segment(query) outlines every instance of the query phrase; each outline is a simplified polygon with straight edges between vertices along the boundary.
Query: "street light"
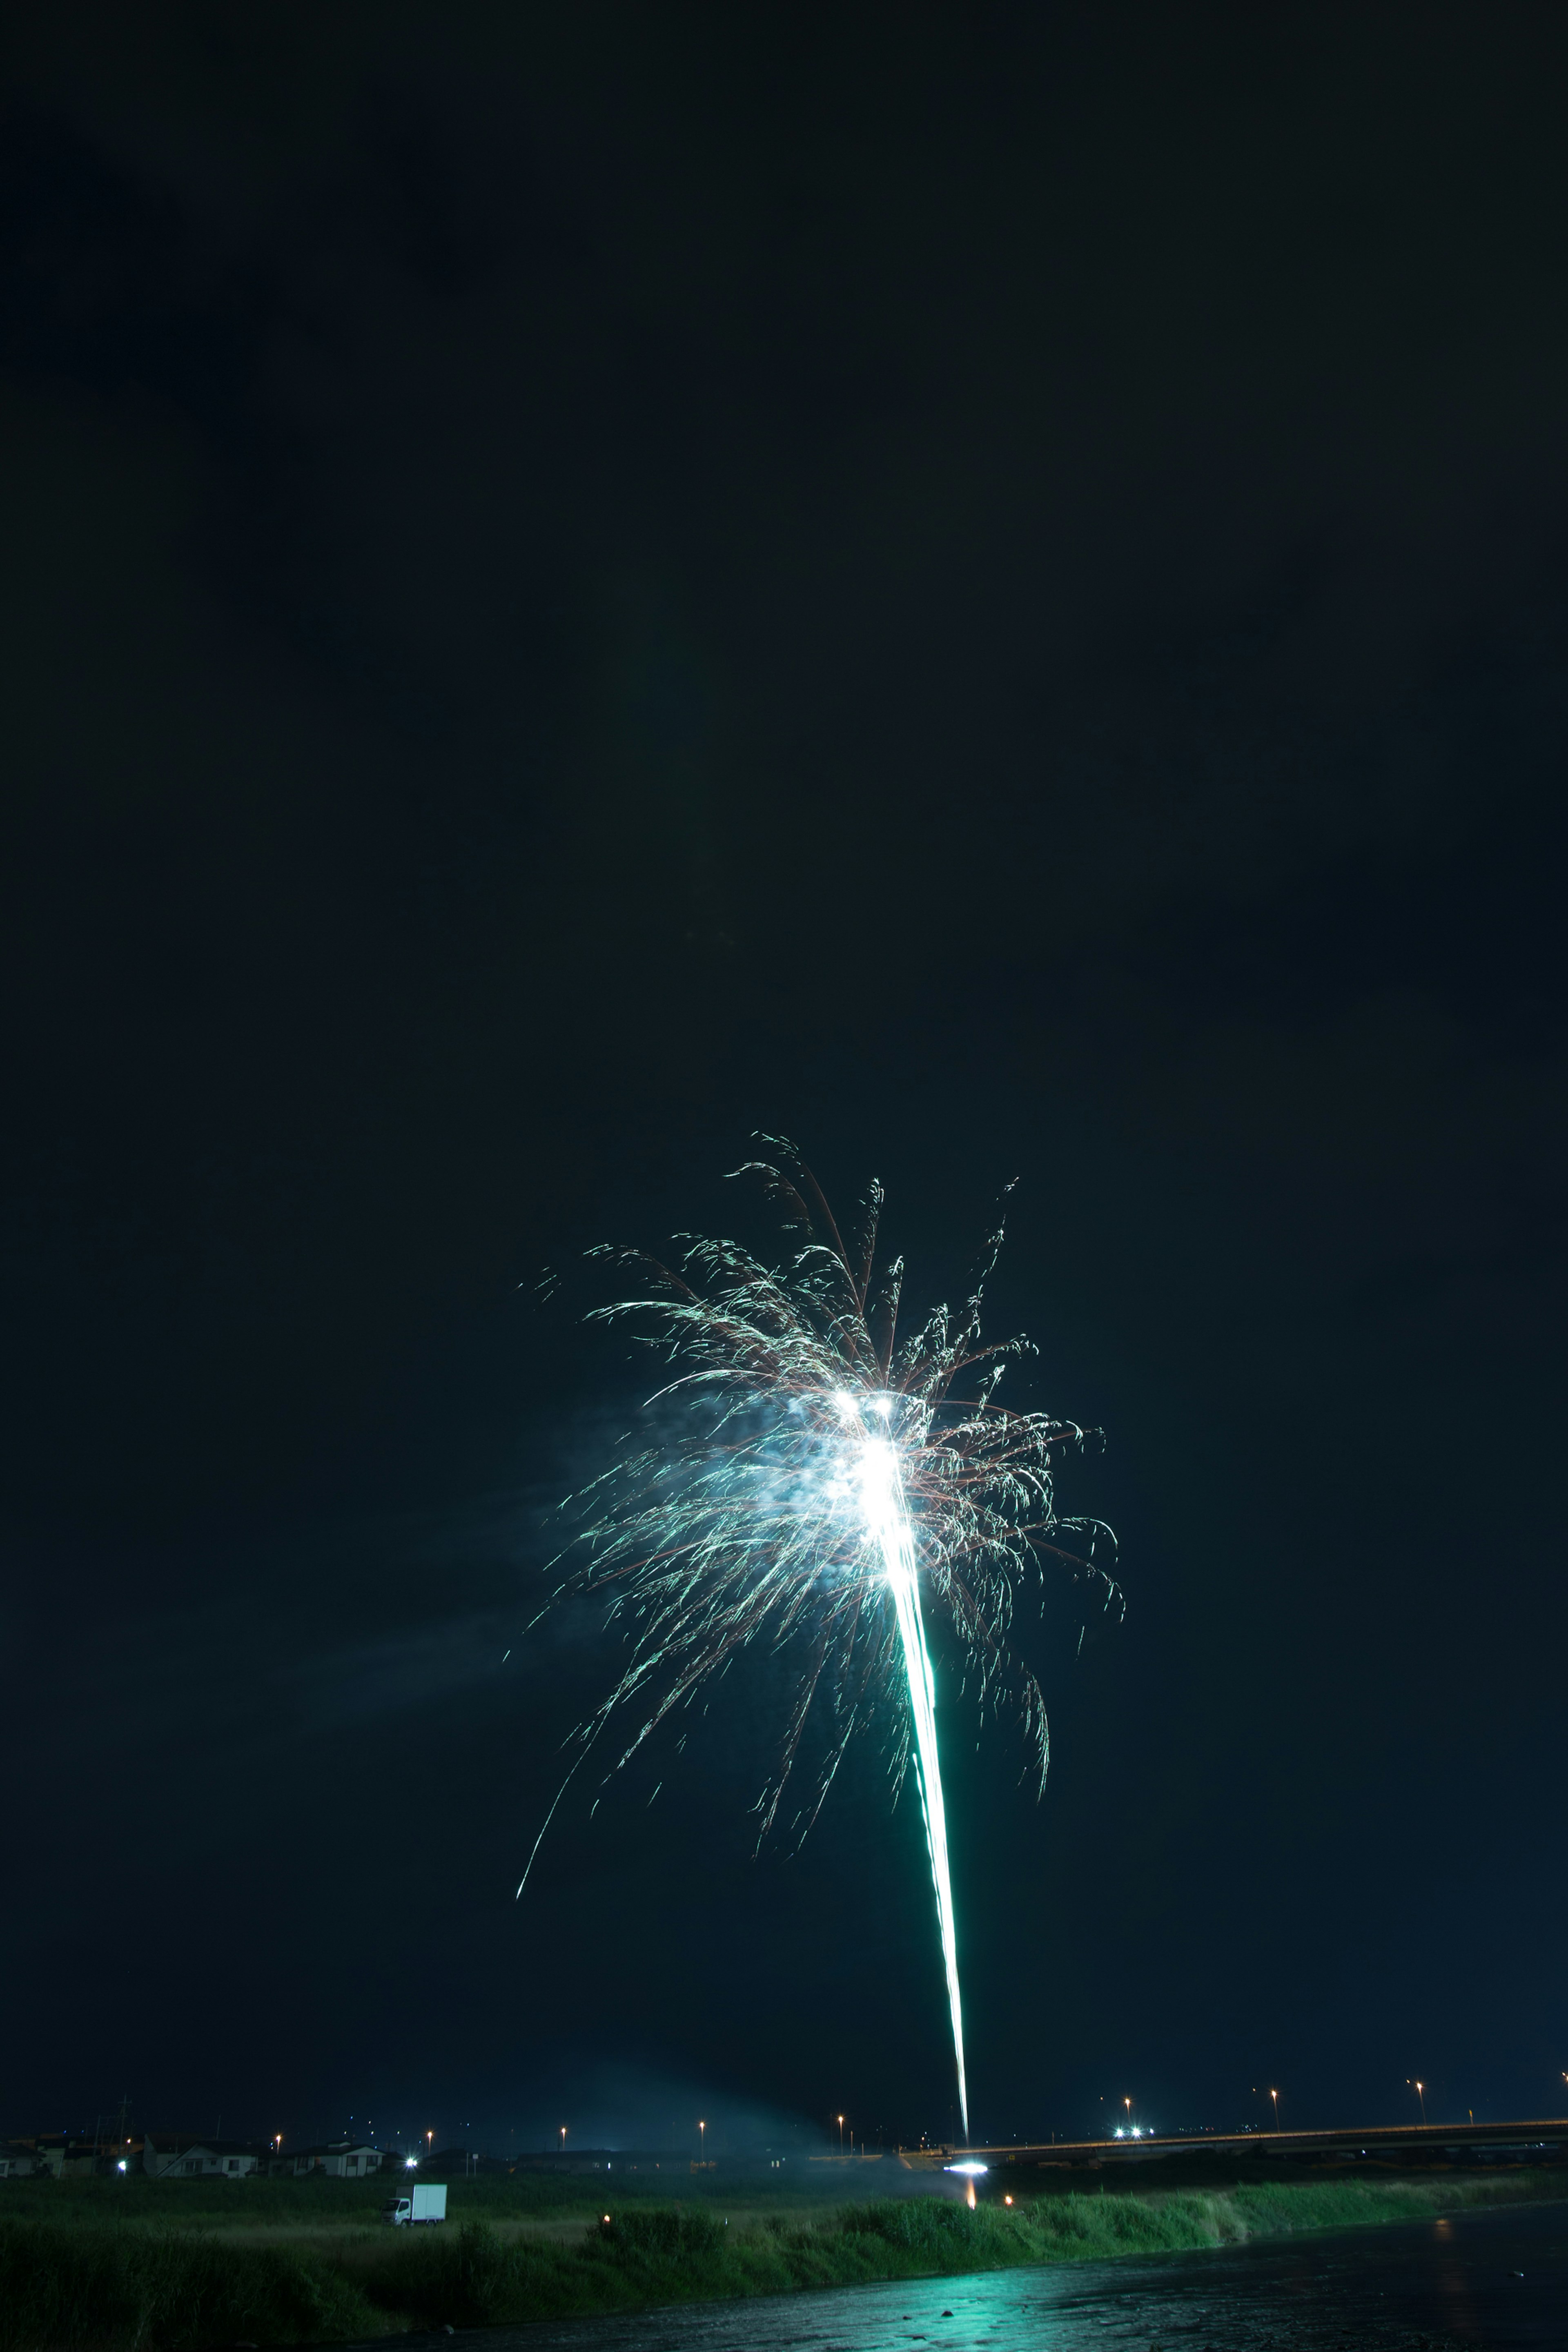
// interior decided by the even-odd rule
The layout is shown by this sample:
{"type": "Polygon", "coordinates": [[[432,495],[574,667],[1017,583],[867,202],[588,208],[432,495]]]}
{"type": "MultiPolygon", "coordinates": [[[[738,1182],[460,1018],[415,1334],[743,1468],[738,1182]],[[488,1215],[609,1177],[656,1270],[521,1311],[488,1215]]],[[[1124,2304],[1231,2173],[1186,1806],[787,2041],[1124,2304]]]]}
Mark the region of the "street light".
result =
{"type": "Polygon", "coordinates": [[[1416,2091],[1421,2110],[1423,2126],[1426,2127],[1426,2120],[1425,2113],[1424,2090],[1424,2083],[1417,2081],[1413,2084],[1416,2091]]]}
{"type": "Polygon", "coordinates": [[[840,2154],[842,2158],[844,2148],[844,2116],[840,2114],[837,2118],[839,2131],[840,2146],[840,2154]]]}
{"type": "Polygon", "coordinates": [[[566,2145],[568,2127],[563,2125],[559,2127],[563,2154],[564,2154],[566,2145]]]}
{"type": "Polygon", "coordinates": [[[1279,2126],[1279,2112],[1278,2108],[1279,2094],[1278,2089],[1272,2089],[1269,2095],[1274,2104],[1274,2129],[1278,2134],[1279,2126]]]}
{"type": "Polygon", "coordinates": [[[705,2157],[705,2120],[700,2119],[699,2125],[700,2134],[700,2157],[705,2157]]]}

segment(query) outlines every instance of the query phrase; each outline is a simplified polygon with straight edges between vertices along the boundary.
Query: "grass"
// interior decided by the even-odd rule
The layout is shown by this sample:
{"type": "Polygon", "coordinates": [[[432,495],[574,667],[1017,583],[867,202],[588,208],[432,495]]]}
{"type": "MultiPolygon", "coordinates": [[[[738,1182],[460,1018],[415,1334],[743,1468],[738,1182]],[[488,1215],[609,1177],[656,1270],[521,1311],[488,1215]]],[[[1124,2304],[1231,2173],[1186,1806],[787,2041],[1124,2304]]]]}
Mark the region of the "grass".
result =
{"type": "Polygon", "coordinates": [[[63,2227],[57,2222],[19,2221],[0,2223],[0,2343],[8,2347],[156,2347],[268,2343],[317,2343],[385,2333],[386,2320],[332,2262],[275,2248],[234,2248],[181,2233],[63,2227]]]}
{"type": "Polygon", "coordinates": [[[76,2219],[0,2217],[0,2352],[197,2352],[215,2345],[341,2342],[387,2335],[411,2326],[462,2327],[622,2312],[650,2305],[1129,2254],[1171,2253],[1293,2232],[1419,2219],[1463,2207],[1568,2194],[1568,2178],[1545,2170],[1420,2179],[1338,2179],[1171,2189],[1061,2190],[969,2208],[948,2198],[902,2195],[807,2211],[786,2208],[734,2225],[710,2202],[670,2207],[631,2200],[574,2242],[503,2231],[479,2211],[442,2230],[395,2232],[343,2226],[342,2208],[317,2205],[335,2226],[311,2241],[281,2200],[272,2219],[289,2243],[247,2242],[206,2230],[159,2221],[112,2220],[91,2200],[76,2219]]]}
{"type": "MultiPolygon", "coordinates": [[[[252,2177],[232,2181],[218,2179],[155,2180],[135,2174],[58,2180],[38,2176],[0,2183],[0,2222],[13,2218],[45,2219],[91,2226],[131,2221],[231,2233],[358,2230],[375,2226],[387,2198],[407,2184],[396,2173],[357,2180],[252,2177]]],[[[690,2174],[684,2165],[656,2171],[651,2163],[635,2170],[617,2168],[613,2175],[520,2171],[457,2179],[449,2184],[449,2210],[465,2220],[486,2219],[503,2225],[518,2221],[581,2221],[602,2210],[605,2189],[613,2185],[616,2204],[695,2204],[732,2212],[738,2196],[784,2210],[820,2212],[848,2201],[843,2177],[826,2168],[800,2167],[794,2180],[759,2172],[739,2189],[734,2179],[690,2174]]],[[[864,2184],[894,2168],[891,2158],[886,2168],[869,2166],[855,2189],[869,2195],[864,2184]]]]}

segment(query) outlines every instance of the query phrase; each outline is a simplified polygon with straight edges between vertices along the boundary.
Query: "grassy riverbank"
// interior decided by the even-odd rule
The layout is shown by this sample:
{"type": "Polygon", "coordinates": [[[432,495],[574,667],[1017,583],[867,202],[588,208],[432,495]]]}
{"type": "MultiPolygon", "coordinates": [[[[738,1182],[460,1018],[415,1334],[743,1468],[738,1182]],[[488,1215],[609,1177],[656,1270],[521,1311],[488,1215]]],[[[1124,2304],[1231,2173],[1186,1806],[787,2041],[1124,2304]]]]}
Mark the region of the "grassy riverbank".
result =
{"type": "Polygon", "coordinates": [[[947,2199],[909,2196],[839,2207],[808,2219],[784,2210],[734,2225],[710,2208],[629,2205],[573,2242],[504,2234],[484,2219],[415,2232],[335,2231],[316,2244],[295,2231],[285,2243],[243,2242],[185,2227],[0,2218],[0,2352],[42,2352],[90,2346],[98,2352],[202,2352],[213,2345],[324,2343],[387,2335],[408,2326],[470,2326],[624,2311],[654,2305],[1128,2254],[1170,2253],[1281,2234],[1416,2219],[1479,2205],[1568,2195],[1568,2178],[1542,2170],[1486,2177],[1246,2184],[1226,2189],[1059,2192],[970,2210],[947,2199]]]}

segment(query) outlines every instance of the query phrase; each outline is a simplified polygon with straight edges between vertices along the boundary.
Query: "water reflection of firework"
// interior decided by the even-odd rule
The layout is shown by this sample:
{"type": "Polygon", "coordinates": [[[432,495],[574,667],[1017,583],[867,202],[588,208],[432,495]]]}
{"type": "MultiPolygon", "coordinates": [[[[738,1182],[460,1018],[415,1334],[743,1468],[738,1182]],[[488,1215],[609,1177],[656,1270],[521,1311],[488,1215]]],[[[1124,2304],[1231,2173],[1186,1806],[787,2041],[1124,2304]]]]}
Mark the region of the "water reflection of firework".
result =
{"type": "Polygon", "coordinates": [[[595,1254],[634,1288],[595,1317],[626,1321],[672,1368],[658,1399],[679,1405],[673,1437],[617,1461],[571,1502],[581,1522],[558,1594],[607,1592],[630,1651],[620,1682],[578,1730],[573,1772],[613,1721],[628,1726],[614,1770],[749,1643],[792,1644],[801,1660],[773,1772],[759,1801],[762,1837],[773,1827],[815,1706],[827,1719],[826,1747],[791,1826],[802,1835],[816,1818],[858,1723],[876,1711],[889,1721],[896,1781],[912,1755],[929,1844],[951,2011],[961,2108],[968,2131],[963,2031],[945,1809],[936,1740],[934,1685],[921,1596],[946,1616],[977,1674],[979,1705],[1016,1702],[1039,1785],[1048,1764],[1048,1727],[1038,1683],[1007,1646],[1017,1586],[1051,1557],[1096,1585],[1104,1606],[1120,1609],[1120,1591],[1096,1551],[1114,1559],[1114,1540],[1098,1521],[1056,1517],[1052,1469],[1060,1450],[1085,1438],[1077,1424],[1002,1408],[994,1395],[1007,1361],[1031,1350],[1022,1339],[982,1344],[981,1297],[1003,1238],[997,1224],[961,1314],[938,1307],[912,1337],[899,1340],[901,1260],[874,1276],[880,1187],[874,1185],[856,1246],[847,1248],[816,1182],[789,1144],[768,1138],[772,1156],[734,1172],[761,1180],[789,1238],[786,1263],[771,1268],[733,1242],[685,1236],[677,1265],[608,1247],[595,1254]]]}

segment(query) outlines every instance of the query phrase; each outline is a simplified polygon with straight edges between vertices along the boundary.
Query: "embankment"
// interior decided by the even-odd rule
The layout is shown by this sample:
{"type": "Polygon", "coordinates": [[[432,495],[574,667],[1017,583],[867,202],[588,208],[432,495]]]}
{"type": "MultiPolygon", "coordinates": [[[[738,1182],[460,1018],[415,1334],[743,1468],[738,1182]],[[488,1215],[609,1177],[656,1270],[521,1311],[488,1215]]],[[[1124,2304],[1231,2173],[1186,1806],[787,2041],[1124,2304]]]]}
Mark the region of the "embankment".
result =
{"type": "Polygon", "coordinates": [[[1479,2205],[1568,2195],[1568,2177],[1542,2169],[1488,2177],[1245,2185],[1228,2189],[1048,2194],[1008,2207],[914,2197],[849,2206],[808,2221],[783,2213],[731,2228],[721,2214],[700,2208],[634,2208],[611,2214],[575,2244],[503,2237],[482,2221],[415,2232],[335,2236],[330,2244],[248,2245],[174,2228],[72,2226],[46,2220],[0,2221],[0,2351],[200,2352],[216,2346],[344,2342],[416,2326],[473,2326],[621,2312],[650,2305],[1119,2255],[1172,2253],[1284,2234],[1414,2220],[1479,2205]]]}

